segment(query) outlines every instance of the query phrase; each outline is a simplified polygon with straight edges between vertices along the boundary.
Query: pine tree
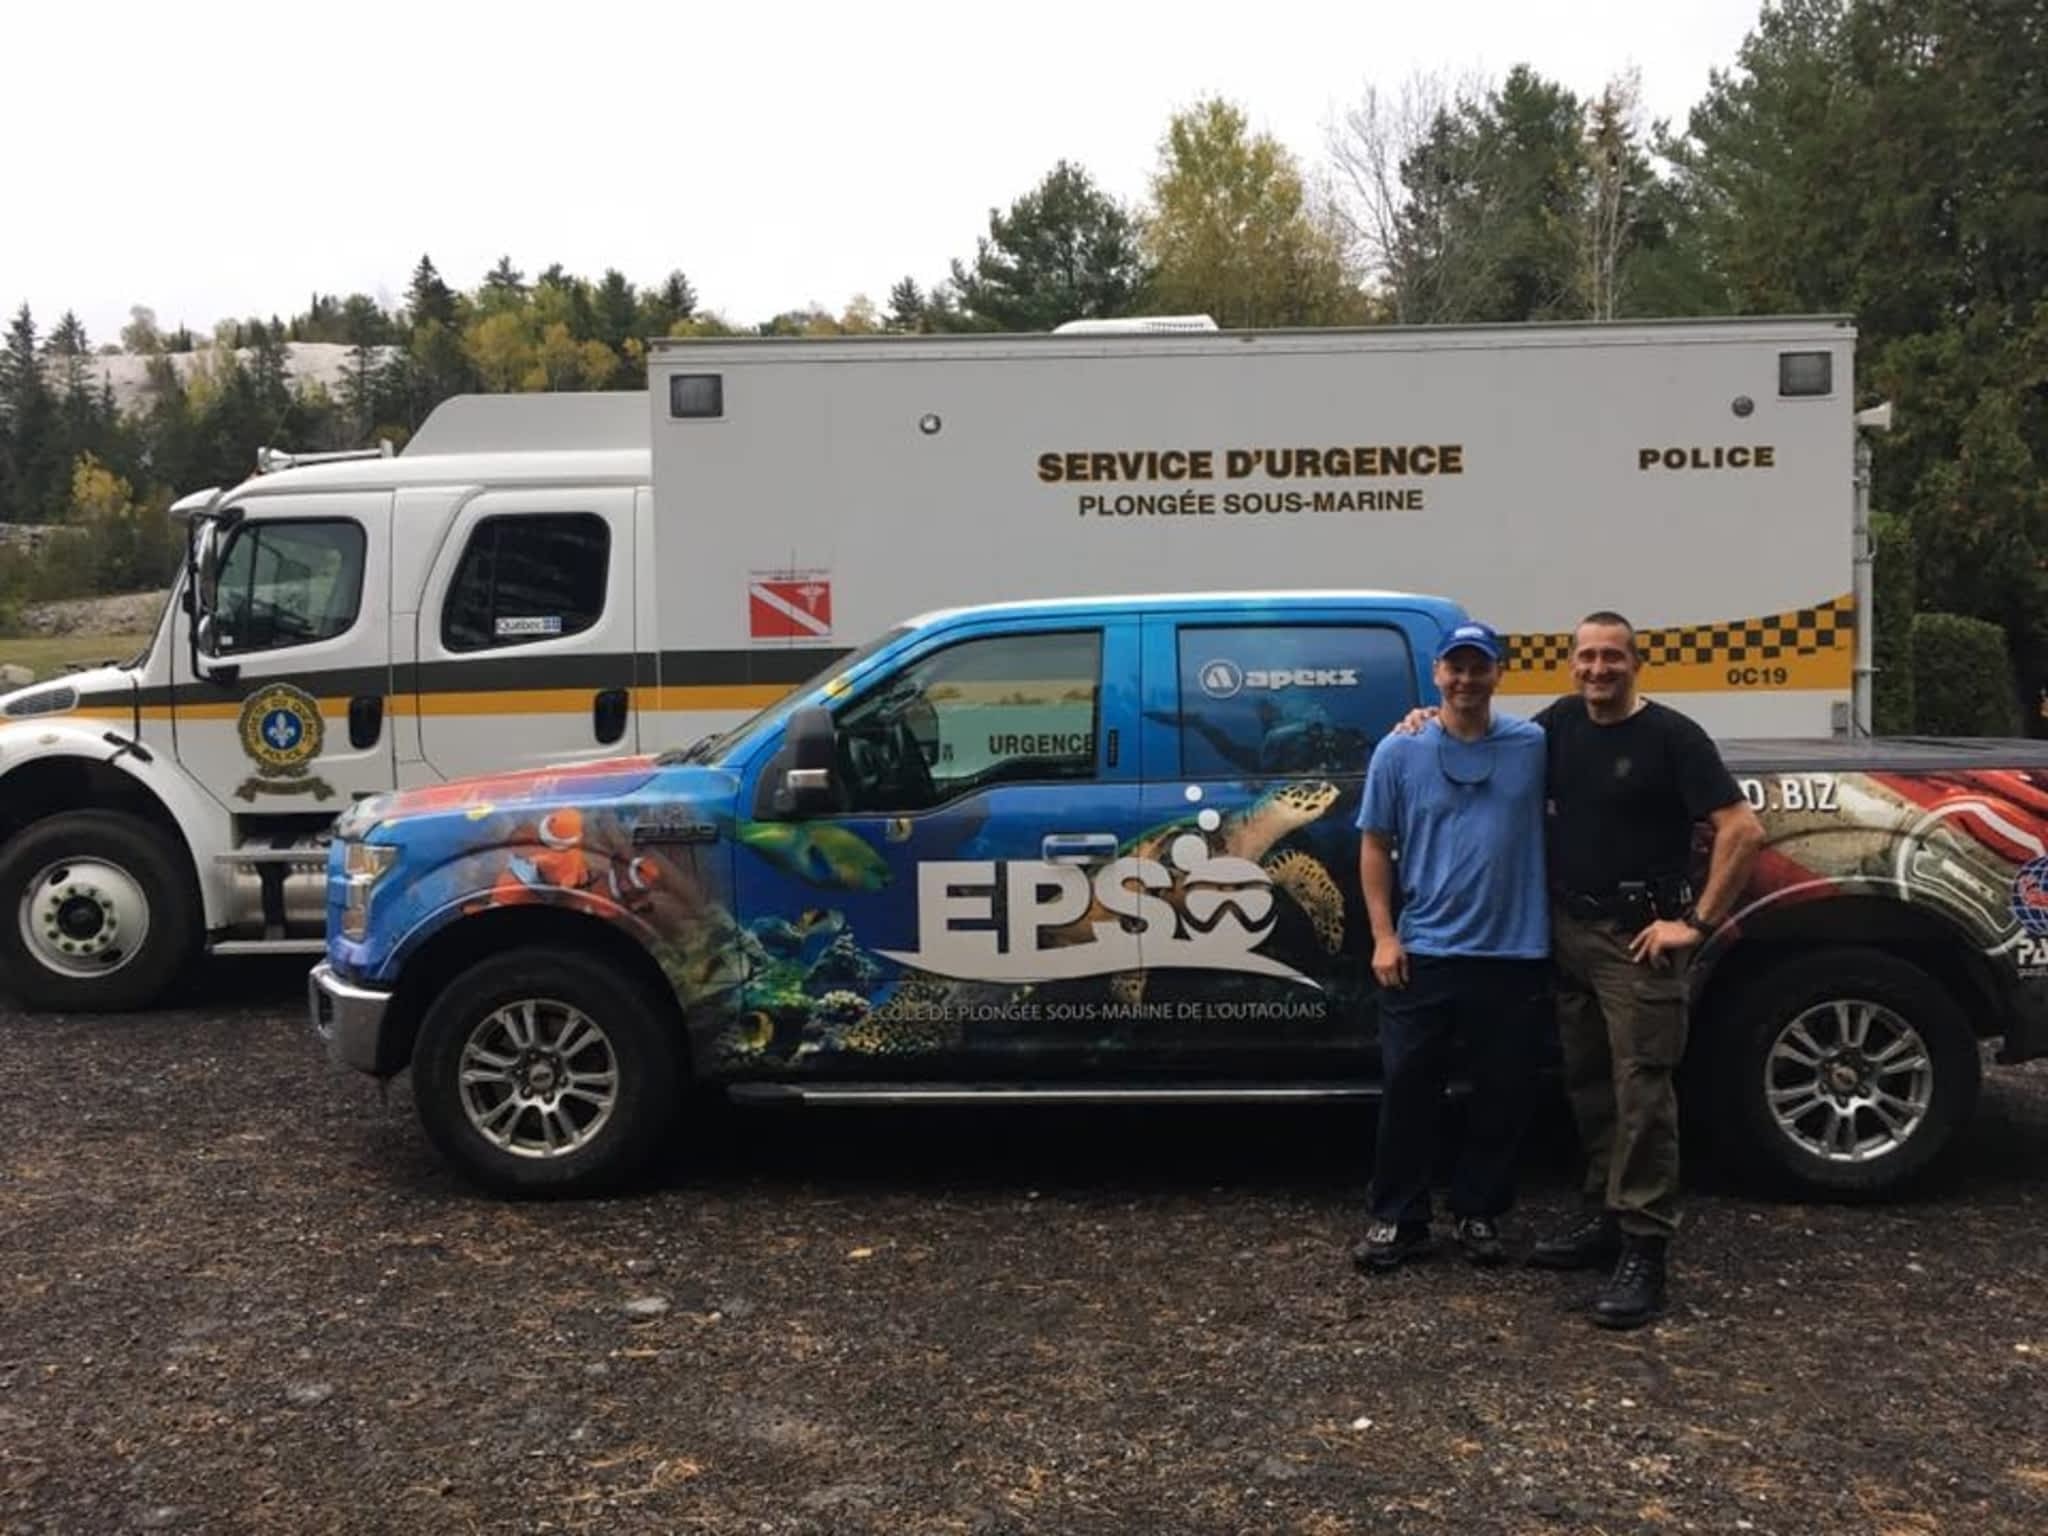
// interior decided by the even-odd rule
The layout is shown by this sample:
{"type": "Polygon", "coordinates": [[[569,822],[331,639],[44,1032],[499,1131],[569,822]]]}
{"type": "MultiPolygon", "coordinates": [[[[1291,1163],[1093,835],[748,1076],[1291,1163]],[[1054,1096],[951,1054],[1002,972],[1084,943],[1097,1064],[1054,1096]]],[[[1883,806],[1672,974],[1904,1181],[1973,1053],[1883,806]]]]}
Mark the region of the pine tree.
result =
{"type": "Polygon", "coordinates": [[[499,262],[484,278],[483,286],[486,292],[495,296],[524,297],[528,290],[521,272],[513,266],[509,255],[504,255],[499,262]]]}
{"type": "Polygon", "coordinates": [[[446,326],[454,326],[457,316],[456,295],[442,279],[428,256],[423,254],[414,270],[408,290],[407,311],[410,324],[415,330],[431,321],[446,326]]]}
{"type": "Polygon", "coordinates": [[[660,289],[661,302],[676,321],[687,321],[694,318],[698,300],[697,294],[680,268],[671,271],[660,289]]]}
{"type": "Polygon", "coordinates": [[[24,302],[8,329],[4,351],[0,351],[0,521],[52,521],[61,517],[68,500],[68,476],[58,432],[55,403],[43,374],[31,308],[24,302]]]}
{"type": "Polygon", "coordinates": [[[887,329],[894,332],[913,333],[925,330],[926,312],[926,300],[923,292],[913,277],[906,276],[891,287],[886,322],[887,329]]]}

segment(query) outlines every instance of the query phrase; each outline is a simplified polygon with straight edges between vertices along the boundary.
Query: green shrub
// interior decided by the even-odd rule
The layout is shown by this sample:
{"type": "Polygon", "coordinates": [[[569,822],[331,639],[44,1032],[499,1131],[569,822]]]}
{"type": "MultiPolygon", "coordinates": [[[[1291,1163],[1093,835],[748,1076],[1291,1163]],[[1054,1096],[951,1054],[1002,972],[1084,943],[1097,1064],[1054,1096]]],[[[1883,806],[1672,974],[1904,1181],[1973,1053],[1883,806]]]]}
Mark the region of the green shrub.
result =
{"type": "Polygon", "coordinates": [[[1955,736],[2016,736],[2022,734],[2014,678],[2004,631],[1997,625],[1953,614],[1921,613],[1912,620],[1911,640],[1916,733],[1955,736]]]}

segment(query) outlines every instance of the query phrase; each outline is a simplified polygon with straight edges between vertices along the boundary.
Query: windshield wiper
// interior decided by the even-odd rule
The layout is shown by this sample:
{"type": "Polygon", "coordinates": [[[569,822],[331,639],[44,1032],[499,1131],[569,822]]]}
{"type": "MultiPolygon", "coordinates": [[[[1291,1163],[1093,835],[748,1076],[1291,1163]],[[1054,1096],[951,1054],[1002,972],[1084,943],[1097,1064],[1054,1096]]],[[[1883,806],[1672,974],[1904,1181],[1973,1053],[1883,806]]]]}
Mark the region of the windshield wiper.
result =
{"type": "Polygon", "coordinates": [[[669,749],[656,757],[655,764],[660,767],[675,766],[701,761],[708,753],[710,748],[721,739],[723,733],[713,732],[703,736],[686,749],[669,749]]]}

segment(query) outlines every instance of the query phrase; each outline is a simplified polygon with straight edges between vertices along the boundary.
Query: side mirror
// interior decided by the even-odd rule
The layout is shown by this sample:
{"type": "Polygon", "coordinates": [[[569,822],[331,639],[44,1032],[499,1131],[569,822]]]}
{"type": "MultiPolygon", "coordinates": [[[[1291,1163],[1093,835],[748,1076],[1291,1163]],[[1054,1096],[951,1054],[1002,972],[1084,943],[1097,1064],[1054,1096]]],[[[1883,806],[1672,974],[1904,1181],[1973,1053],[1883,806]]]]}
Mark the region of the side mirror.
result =
{"type": "Polygon", "coordinates": [[[775,799],[778,810],[790,815],[803,815],[831,809],[834,804],[833,769],[836,753],[836,734],[830,711],[820,706],[808,706],[793,712],[785,729],[784,741],[775,764],[781,780],[775,799]]]}

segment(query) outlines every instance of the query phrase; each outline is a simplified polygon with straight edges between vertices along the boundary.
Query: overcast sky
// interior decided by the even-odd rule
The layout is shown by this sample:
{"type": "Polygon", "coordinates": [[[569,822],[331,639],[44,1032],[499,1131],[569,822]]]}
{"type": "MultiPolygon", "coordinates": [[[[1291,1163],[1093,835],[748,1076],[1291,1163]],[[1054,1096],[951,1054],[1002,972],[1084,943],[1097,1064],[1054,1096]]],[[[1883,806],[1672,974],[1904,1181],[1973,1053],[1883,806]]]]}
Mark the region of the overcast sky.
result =
{"type": "Polygon", "coordinates": [[[115,339],[132,303],[151,305],[164,327],[304,309],[311,292],[365,291],[395,304],[423,250],[455,286],[471,289],[502,252],[530,276],[553,261],[593,278],[612,265],[645,284],[680,266],[707,305],[742,323],[815,302],[837,312],[857,292],[881,303],[906,272],[929,284],[986,229],[987,212],[1028,190],[1061,156],[1080,162],[1113,194],[1142,198],[1169,113],[1208,93],[1227,94],[1313,170],[1324,158],[1327,128],[1370,82],[1394,90],[1415,71],[1498,74],[1523,61],[1585,95],[1627,67],[1639,68],[1647,113],[1680,121],[1756,20],[1758,0],[1420,0],[1410,4],[1240,1],[839,4],[485,5],[359,0],[339,5],[66,2],[13,4],[0,22],[0,53],[9,58],[0,305],[31,303],[41,332],[73,307],[97,344],[115,339]]]}

